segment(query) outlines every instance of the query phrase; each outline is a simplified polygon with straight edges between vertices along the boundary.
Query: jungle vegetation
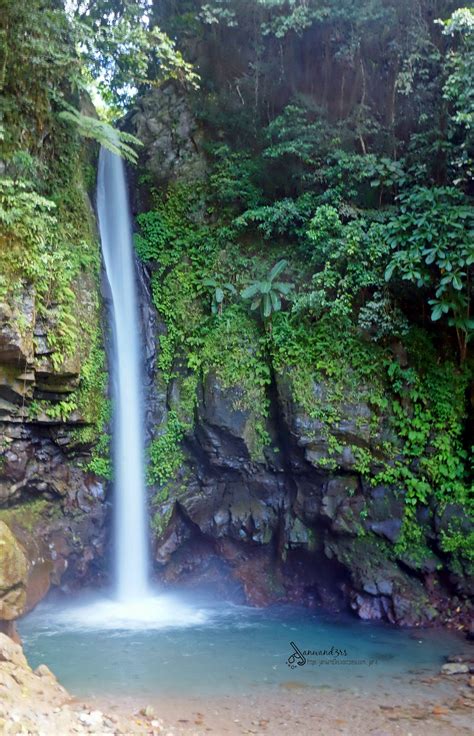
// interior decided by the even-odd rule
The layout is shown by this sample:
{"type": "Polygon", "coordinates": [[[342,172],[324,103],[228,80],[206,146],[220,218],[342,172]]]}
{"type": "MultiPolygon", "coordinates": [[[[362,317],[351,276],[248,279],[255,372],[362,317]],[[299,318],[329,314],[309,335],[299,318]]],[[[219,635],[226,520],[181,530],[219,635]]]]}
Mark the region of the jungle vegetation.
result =
{"type": "MultiPolygon", "coordinates": [[[[151,449],[151,480],[164,488],[182,462],[181,441],[192,424],[195,382],[201,373],[213,368],[228,385],[242,384],[255,416],[255,458],[269,441],[264,428],[272,372],[291,367],[301,404],[308,400],[307,383],[317,374],[332,377],[335,413],[325,417],[329,435],[341,396],[358,380],[372,385],[371,404],[390,413],[404,453],[381,471],[377,480],[397,485],[406,496],[407,524],[401,545],[425,544],[415,516],[420,505],[457,503],[467,508],[472,497],[472,394],[473,280],[474,12],[452,0],[210,0],[32,0],[27,4],[3,0],[0,69],[2,112],[0,219],[5,232],[0,289],[3,296],[16,282],[35,282],[41,309],[54,302],[64,306],[58,319],[58,361],[76,338],[68,282],[93,251],[78,234],[82,218],[72,195],[82,135],[113,148],[136,164],[151,193],[151,208],[138,216],[137,253],[152,266],[154,301],[168,328],[160,340],[160,369],[163,382],[185,373],[183,396],[151,449]],[[130,133],[114,133],[111,125],[133,108],[135,98],[171,79],[186,97],[203,133],[207,176],[196,185],[172,184],[159,191],[140,169],[140,147],[130,133]]],[[[460,529],[452,529],[445,542],[446,552],[467,554],[460,529]]],[[[93,185],[92,164],[80,159],[86,189],[93,185]]],[[[370,457],[360,456],[360,473],[372,474],[370,457]]]]}

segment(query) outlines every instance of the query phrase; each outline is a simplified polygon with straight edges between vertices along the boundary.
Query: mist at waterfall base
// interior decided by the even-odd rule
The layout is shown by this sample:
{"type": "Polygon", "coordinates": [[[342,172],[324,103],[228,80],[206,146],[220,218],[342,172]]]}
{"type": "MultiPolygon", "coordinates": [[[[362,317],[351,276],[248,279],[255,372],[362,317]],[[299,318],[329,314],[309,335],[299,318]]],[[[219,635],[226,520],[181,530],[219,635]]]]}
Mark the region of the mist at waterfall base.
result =
{"type": "Polygon", "coordinates": [[[290,680],[318,687],[378,688],[385,679],[391,689],[408,684],[407,673],[415,667],[431,673],[443,660],[443,656],[463,649],[458,638],[447,632],[409,632],[378,624],[367,624],[347,616],[324,615],[289,606],[260,610],[227,602],[199,593],[164,593],[150,588],[149,580],[144,467],[142,398],[140,394],[140,353],[137,300],[128,198],[122,161],[108,151],[100,150],[97,201],[102,250],[112,303],[110,318],[113,337],[112,380],[115,411],[113,424],[115,481],[114,486],[115,545],[114,590],[110,593],[84,594],[65,602],[64,598],[50,597],[19,623],[19,631],[31,666],[46,663],[73,695],[88,696],[98,693],[114,695],[221,695],[252,693],[257,688],[270,688],[290,680]],[[348,652],[339,665],[290,667],[288,659],[293,653],[291,641],[304,650],[329,650],[333,647],[348,652]],[[361,662],[341,664],[344,659],[361,662]]]}

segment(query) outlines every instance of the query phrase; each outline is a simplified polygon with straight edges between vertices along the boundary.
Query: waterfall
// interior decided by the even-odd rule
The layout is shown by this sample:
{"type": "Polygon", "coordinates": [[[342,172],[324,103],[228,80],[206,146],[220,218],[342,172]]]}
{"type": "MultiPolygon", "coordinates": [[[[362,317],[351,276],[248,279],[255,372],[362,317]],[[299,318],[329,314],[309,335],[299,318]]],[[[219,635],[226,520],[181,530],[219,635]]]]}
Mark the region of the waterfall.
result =
{"type": "Polygon", "coordinates": [[[105,149],[100,149],[97,191],[97,206],[102,253],[112,298],[112,307],[110,316],[113,335],[113,353],[110,361],[113,385],[114,504],[115,558],[115,569],[118,598],[123,601],[135,600],[147,595],[148,579],[146,505],[143,444],[144,426],[141,390],[141,359],[136,284],[132,240],[131,221],[124,165],[119,157],[105,149]]]}

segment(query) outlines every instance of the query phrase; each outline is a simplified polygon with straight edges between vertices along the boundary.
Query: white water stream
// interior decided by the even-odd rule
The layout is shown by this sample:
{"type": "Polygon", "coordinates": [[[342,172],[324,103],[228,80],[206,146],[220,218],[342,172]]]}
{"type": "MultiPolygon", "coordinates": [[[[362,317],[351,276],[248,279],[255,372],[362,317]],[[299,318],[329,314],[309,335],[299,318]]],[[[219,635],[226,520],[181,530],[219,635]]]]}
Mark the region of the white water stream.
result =
{"type": "Polygon", "coordinates": [[[145,482],[144,477],[144,426],[141,389],[141,361],[137,296],[130,212],[124,166],[120,157],[101,147],[99,162],[97,196],[97,207],[102,251],[112,299],[113,356],[111,361],[113,389],[113,429],[114,447],[115,575],[118,599],[124,603],[144,598],[148,591],[148,568],[145,482]]]}
{"type": "MultiPolygon", "coordinates": [[[[207,619],[207,613],[182,601],[178,597],[155,591],[149,581],[148,534],[144,472],[144,419],[141,374],[141,352],[135,266],[133,252],[131,220],[124,165],[119,157],[102,148],[100,152],[97,189],[97,207],[103,259],[110,288],[112,305],[110,317],[113,336],[113,350],[110,358],[113,401],[113,422],[115,574],[115,594],[113,599],[103,596],[87,598],[67,610],[67,624],[96,630],[183,627],[200,624],[207,619]]],[[[61,612],[57,611],[58,623],[61,619],[61,612]]]]}

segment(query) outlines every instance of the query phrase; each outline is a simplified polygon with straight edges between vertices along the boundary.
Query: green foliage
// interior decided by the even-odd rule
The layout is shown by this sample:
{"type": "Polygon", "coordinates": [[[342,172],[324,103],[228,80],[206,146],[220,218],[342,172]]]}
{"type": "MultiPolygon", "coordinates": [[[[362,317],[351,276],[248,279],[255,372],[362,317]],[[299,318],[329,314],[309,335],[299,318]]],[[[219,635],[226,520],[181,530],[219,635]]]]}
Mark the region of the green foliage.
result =
{"type": "Polygon", "coordinates": [[[134,239],[135,248],[139,257],[145,262],[154,260],[158,260],[165,256],[166,247],[173,236],[173,232],[167,222],[165,221],[161,212],[152,211],[138,215],[138,220],[140,227],[140,232],[135,234],[134,239]]]}
{"type": "Polygon", "coordinates": [[[405,516],[402,534],[397,543],[397,551],[401,553],[419,544],[423,534],[417,519],[417,510],[420,506],[429,507],[434,504],[440,514],[448,503],[460,503],[468,514],[474,511],[470,497],[467,459],[468,455],[464,446],[465,394],[469,376],[469,371],[461,371],[450,361],[440,362],[428,339],[423,333],[414,332],[405,340],[409,351],[410,367],[402,368],[397,361],[389,361],[387,373],[390,394],[393,398],[390,405],[394,430],[402,449],[402,456],[397,457],[375,478],[375,482],[392,484],[402,491],[405,501],[405,516]]]}
{"type": "Polygon", "coordinates": [[[264,321],[269,319],[275,312],[279,312],[282,307],[282,299],[288,296],[294,284],[286,282],[281,282],[276,280],[285,269],[288,264],[286,260],[282,259],[275,264],[270,271],[264,281],[257,281],[242,290],[241,295],[244,300],[251,300],[250,310],[255,310],[260,309],[261,316],[264,321]]]}
{"type": "Polygon", "coordinates": [[[255,459],[261,458],[264,446],[270,442],[266,429],[268,406],[265,387],[270,382],[270,371],[265,356],[265,343],[258,324],[248,316],[240,304],[231,302],[223,309],[225,296],[237,297],[237,277],[242,282],[241,268],[245,260],[241,256],[236,260],[234,246],[230,240],[231,232],[223,223],[208,224],[199,217],[205,209],[203,194],[196,188],[174,186],[164,195],[157,196],[155,209],[138,216],[140,230],[134,241],[140,257],[153,265],[152,287],[154,303],[166,325],[166,332],[159,337],[159,359],[160,379],[166,384],[177,382],[179,399],[168,414],[168,418],[150,448],[150,482],[160,484],[165,495],[169,482],[177,478],[185,461],[182,449],[182,439],[193,428],[197,377],[214,376],[223,388],[237,389],[235,408],[250,413],[247,442],[255,459]],[[211,311],[209,315],[209,294],[211,298],[211,311]]]}
{"type": "Polygon", "coordinates": [[[213,166],[209,176],[209,183],[212,194],[217,203],[242,209],[255,207],[261,198],[261,191],[257,182],[259,169],[257,160],[247,153],[234,151],[226,144],[211,146],[210,151],[213,157],[213,166]]]}
{"type": "Polygon", "coordinates": [[[474,321],[470,315],[470,304],[472,296],[472,265],[474,261],[474,214],[467,200],[457,191],[452,188],[415,188],[408,193],[400,196],[400,213],[388,222],[386,230],[387,241],[394,252],[385,274],[388,281],[395,272],[405,280],[416,284],[418,288],[429,289],[432,321],[436,321],[446,314],[449,324],[455,327],[458,339],[461,362],[466,358],[467,343],[473,335],[474,321]]]}
{"type": "Polygon", "coordinates": [[[301,290],[294,301],[293,311],[298,314],[306,312],[318,318],[325,314],[329,314],[336,319],[353,323],[357,308],[362,306],[365,298],[383,286],[383,275],[386,262],[388,249],[383,239],[383,223],[363,218],[351,219],[344,223],[337,209],[329,205],[320,205],[309,223],[306,235],[308,244],[304,251],[309,258],[314,272],[308,289],[301,290]]]}
{"type": "Polygon", "coordinates": [[[358,315],[357,325],[371,337],[375,342],[382,342],[390,340],[394,338],[402,338],[409,332],[409,322],[394,302],[390,295],[381,291],[376,291],[373,295],[361,308],[358,315]]]}
{"type": "Polygon", "coordinates": [[[104,350],[102,346],[102,336],[98,325],[90,337],[89,353],[81,367],[81,379],[77,397],[78,409],[87,425],[76,432],[76,439],[78,443],[83,444],[91,448],[92,452],[87,467],[93,473],[108,480],[112,480],[111,441],[110,435],[111,409],[111,403],[107,396],[108,376],[104,350]]]}
{"type": "MultiPolygon", "coordinates": [[[[175,477],[177,473],[184,461],[184,456],[180,447],[180,443],[186,430],[186,426],[178,418],[175,412],[170,411],[167,418],[166,425],[162,434],[152,441],[149,450],[149,467],[148,482],[151,484],[158,483],[166,488],[166,482],[175,477]]],[[[167,492],[162,488],[160,494],[160,501],[166,500],[167,496],[167,492]]]]}
{"type": "MultiPolygon", "coordinates": [[[[33,279],[36,275],[37,262],[45,248],[54,231],[57,221],[53,213],[55,209],[55,204],[33,191],[31,183],[3,179],[0,183],[0,221],[2,225],[2,235],[5,239],[5,250],[8,255],[8,262],[5,267],[10,271],[14,269],[25,272],[28,277],[33,279]]],[[[7,289],[6,272],[2,276],[2,287],[7,289]]]]}
{"type": "MultiPolygon", "coordinates": [[[[285,38],[286,34],[295,33],[300,34],[305,30],[310,27],[314,20],[324,18],[327,12],[326,8],[322,9],[313,7],[306,3],[295,3],[273,2],[267,4],[277,10],[284,10],[283,14],[275,13],[274,17],[269,19],[262,24],[262,35],[273,35],[279,39],[285,38]]],[[[266,3],[262,1],[262,6],[266,3]]]]}
{"type": "MultiPolygon", "coordinates": [[[[332,319],[323,318],[316,324],[309,321],[296,321],[293,315],[281,314],[275,319],[271,336],[271,353],[275,372],[291,381],[293,397],[310,417],[317,420],[320,432],[327,442],[327,455],[323,467],[329,469],[337,467],[332,458],[343,450],[336,436],[339,422],[344,419],[348,404],[366,402],[374,411],[370,426],[370,448],[351,447],[357,462],[354,469],[375,485],[380,484],[395,488],[404,500],[405,510],[403,529],[395,550],[396,554],[414,553],[425,545],[425,533],[418,520],[417,513],[420,508],[435,508],[439,514],[450,503],[459,504],[468,515],[474,511],[470,489],[468,455],[464,446],[464,424],[466,416],[466,389],[471,376],[468,369],[461,371],[450,361],[440,361],[425,333],[412,331],[404,337],[408,349],[409,367],[403,367],[385,349],[366,342],[356,332],[332,319]],[[378,419],[380,415],[387,417],[390,431],[382,430],[378,419]]],[[[443,551],[459,550],[454,532],[443,535],[443,551]]]]}
{"type": "Polygon", "coordinates": [[[0,185],[0,217],[3,239],[1,254],[2,269],[1,296],[5,299],[11,299],[34,287],[35,299],[34,308],[37,316],[46,319],[51,326],[47,336],[53,370],[60,369],[65,360],[79,351],[83,359],[80,388],[58,402],[32,401],[28,408],[29,417],[34,418],[44,412],[49,418],[65,421],[78,409],[89,426],[80,432],[80,441],[92,444],[98,438],[94,459],[105,451],[106,436],[103,432],[104,416],[98,416],[103,410],[107,377],[104,366],[104,355],[100,346],[101,338],[97,322],[90,321],[91,316],[97,320],[97,306],[79,331],[81,304],[73,287],[75,280],[85,266],[97,275],[99,262],[96,243],[92,240],[72,244],[69,239],[71,235],[68,223],[58,219],[62,209],[53,202],[35,193],[29,183],[22,181],[14,182],[5,179],[0,185]]]}
{"type": "Polygon", "coordinates": [[[261,334],[257,324],[247,316],[239,305],[233,305],[227,308],[222,319],[214,321],[206,336],[201,349],[188,357],[188,365],[204,377],[211,374],[216,376],[223,389],[236,389],[237,393],[234,402],[234,408],[247,413],[249,417],[246,430],[246,441],[253,459],[257,460],[261,459],[264,447],[269,446],[270,438],[266,429],[266,418],[268,414],[269,404],[266,388],[271,382],[271,375],[266,346],[266,338],[261,334]]]}
{"type": "Polygon", "coordinates": [[[57,102],[64,99],[73,87],[76,91],[80,78],[80,64],[69,34],[70,28],[64,13],[55,3],[32,0],[28,4],[5,0],[2,6],[2,25],[6,32],[3,39],[0,67],[0,87],[2,91],[2,113],[4,132],[1,144],[2,152],[22,151],[34,158],[42,158],[52,147],[47,135],[57,110],[57,102]]]}
{"type": "MultiPolygon", "coordinates": [[[[320,466],[329,470],[337,468],[335,457],[344,450],[337,436],[337,426],[344,418],[348,405],[366,402],[374,411],[371,427],[371,447],[382,451],[378,414],[388,406],[385,394],[384,371],[385,351],[380,347],[362,340],[355,330],[347,328],[345,324],[326,316],[317,322],[282,313],[275,318],[271,338],[271,351],[273,367],[277,375],[286,376],[291,385],[292,393],[296,402],[311,419],[317,420],[318,428],[327,443],[327,456],[321,459],[320,466]]],[[[376,460],[372,451],[365,453],[359,448],[353,447],[353,453],[357,460],[357,470],[369,475],[376,460]]]]}
{"type": "Polygon", "coordinates": [[[407,182],[407,177],[402,164],[398,161],[392,160],[386,157],[377,158],[376,156],[367,161],[366,175],[370,178],[370,186],[379,189],[379,205],[381,205],[384,193],[388,193],[393,197],[397,190],[407,182]]]}
{"type": "Polygon", "coordinates": [[[91,162],[79,141],[77,126],[66,125],[60,114],[66,108],[86,130],[90,122],[75,109],[82,104],[79,93],[83,82],[81,62],[75,50],[69,21],[57,3],[41,3],[35,0],[26,5],[5,0],[3,17],[8,27],[8,39],[2,50],[2,96],[3,134],[0,141],[1,156],[7,175],[0,185],[0,221],[2,226],[0,254],[0,297],[10,303],[32,298],[32,319],[45,329],[50,353],[46,359],[48,372],[80,372],[78,388],[58,393],[61,399],[35,400],[25,407],[31,419],[43,413],[52,420],[65,421],[77,413],[84,423],[74,431],[73,437],[79,456],[92,451],[91,470],[105,476],[110,476],[107,427],[108,422],[107,381],[99,320],[98,285],[100,258],[90,204],[86,195],[86,179],[90,179],[91,162]]]}
{"type": "Polygon", "coordinates": [[[226,0],[215,0],[215,4],[209,3],[204,4],[199,15],[201,21],[207,25],[222,24],[228,27],[234,27],[236,23],[235,19],[236,15],[235,11],[228,7],[226,7],[226,0]]]}
{"type": "Polygon", "coordinates": [[[448,74],[444,86],[444,96],[451,104],[452,108],[451,113],[452,135],[457,137],[457,148],[453,157],[453,164],[455,172],[454,184],[468,183],[473,176],[474,133],[474,11],[467,7],[456,10],[444,24],[444,34],[450,37],[454,42],[454,47],[451,48],[447,58],[447,66],[448,74]]]}
{"type": "Polygon", "coordinates": [[[78,409],[77,401],[75,396],[68,396],[68,397],[54,404],[47,401],[31,401],[28,407],[28,418],[33,421],[39,418],[44,413],[48,418],[63,421],[67,421],[72,413],[78,409]]]}
{"type": "Polygon", "coordinates": [[[261,206],[253,209],[246,210],[242,215],[235,219],[234,224],[239,228],[245,227],[251,224],[257,223],[257,228],[266,240],[285,235],[295,235],[303,222],[304,217],[297,202],[291,199],[284,199],[276,202],[272,205],[261,206]]]}
{"type": "Polygon", "coordinates": [[[474,562],[474,532],[472,532],[467,535],[459,530],[452,531],[448,533],[443,530],[441,532],[441,548],[445,553],[449,553],[453,555],[458,555],[467,560],[474,562]]]}
{"type": "Polygon", "coordinates": [[[355,330],[347,330],[345,325],[326,317],[316,322],[309,319],[300,319],[293,314],[281,313],[275,317],[271,339],[271,351],[274,368],[279,373],[284,372],[286,367],[294,368],[302,376],[301,392],[297,391],[297,401],[311,414],[312,397],[307,391],[311,381],[323,378],[330,379],[335,404],[343,400],[345,395],[352,394],[361,398],[360,388],[362,383],[370,386],[371,396],[370,403],[384,407],[384,402],[381,393],[385,351],[380,347],[362,340],[355,330]],[[349,371],[347,361],[350,356],[349,371]]]}
{"type": "Polygon", "coordinates": [[[190,88],[198,89],[200,78],[198,74],[191,63],[187,62],[173,40],[156,26],[150,30],[150,43],[149,48],[155,56],[158,69],[159,78],[162,80],[173,79],[181,83],[185,84],[190,88]]]}
{"type": "Polygon", "coordinates": [[[59,119],[76,127],[78,132],[82,137],[92,139],[113,153],[123,158],[132,163],[136,163],[138,155],[131,145],[138,146],[143,145],[136,137],[126,132],[115,129],[109,124],[99,119],[84,115],[70,106],[58,115],[59,119]]]}
{"type": "Polygon", "coordinates": [[[223,283],[215,278],[203,279],[203,285],[209,289],[211,293],[211,312],[215,315],[222,315],[226,291],[230,295],[236,295],[236,290],[232,283],[223,283]]]}
{"type": "Polygon", "coordinates": [[[132,100],[137,88],[168,79],[176,79],[192,87],[197,87],[199,77],[177,48],[175,42],[153,23],[149,0],[128,0],[124,2],[117,0],[71,0],[67,3],[68,17],[76,43],[81,52],[83,82],[96,87],[110,108],[122,108],[132,100]]]}
{"type": "MultiPolygon", "coordinates": [[[[413,323],[420,324],[428,300],[449,300],[469,294],[470,217],[463,214],[471,200],[453,192],[454,185],[467,190],[470,155],[470,38],[466,13],[455,15],[444,39],[427,3],[373,1],[355,4],[350,0],[299,3],[177,3],[163,12],[163,27],[183,45],[199,37],[203,88],[192,101],[206,138],[209,161],[208,191],[201,190],[201,206],[176,208],[176,188],[143,217],[136,248],[153,270],[154,298],[168,329],[160,338],[160,364],[165,382],[178,381],[179,397],[156,459],[159,477],[181,483],[186,463],[183,440],[193,423],[195,392],[182,393],[182,381],[206,378],[243,391],[241,404],[265,436],[269,372],[291,383],[294,398],[319,425],[328,449],[327,469],[335,468],[342,448],[337,429],[350,403],[366,402],[371,412],[369,447],[351,447],[355,469],[370,482],[389,484],[405,501],[405,522],[395,555],[427,552],[427,534],[418,517],[421,509],[433,515],[452,498],[467,508],[468,468],[464,438],[468,373],[443,357],[450,349],[443,318],[429,324],[436,350],[425,331],[414,337],[413,323]],[[270,268],[285,256],[294,286],[290,312],[279,311],[281,292],[271,299],[270,268]],[[222,286],[231,284],[272,319],[272,329],[265,331],[222,286]],[[418,259],[412,268],[428,275],[419,286],[403,269],[402,251],[418,259]],[[445,263],[437,258],[446,250],[445,263]]],[[[443,543],[446,554],[458,555],[460,546],[453,531],[443,543]]],[[[442,1],[436,11],[447,18],[454,6],[442,1]]],[[[445,318],[456,318],[450,306],[445,318]]]]}
{"type": "Polygon", "coordinates": [[[329,132],[324,119],[324,115],[311,115],[309,111],[301,106],[291,104],[286,106],[282,113],[271,121],[266,131],[269,143],[262,154],[269,159],[280,159],[284,157],[304,165],[314,165],[320,158],[322,154],[321,146],[322,142],[326,151],[329,146],[329,132]]]}
{"type": "Polygon", "coordinates": [[[63,229],[59,228],[55,203],[37,194],[29,182],[7,180],[0,182],[0,220],[2,227],[0,260],[2,264],[0,279],[0,297],[5,299],[17,296],[34,286],[36,311],[39,316],[50,319],[56,328],[48,334],[48,342],[52,350],[51,359],[55,368],[59,367],[66,358],[72,355],[76,347],[78,335],[77,324],[73,312],[76,296],[71,285],[78,268],[77,260],[66,258],[69,253],[69,244],[64,240],[67,236],[63,229]]]}
{"type": "Polygon", "coordinates": [[[154,303],[165,321],[168,333],[160,338],[159,366],[167,381],[172,377],[174,360],[197,329],[206,312],[202,297],[205,291],[204,280],[212,275],[208,268],[212,263],[214,244],[208,229],[193,222],[193,207],[197,205],[198,191],[179,186],[157,204],[157,209],[138,217],[141,230],[136,240],[138,252],[156,264],[152,279],[152,287],[154,303]]]}

